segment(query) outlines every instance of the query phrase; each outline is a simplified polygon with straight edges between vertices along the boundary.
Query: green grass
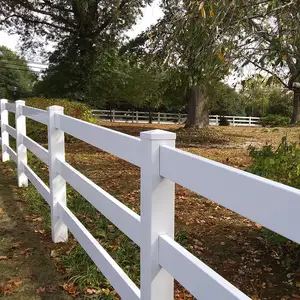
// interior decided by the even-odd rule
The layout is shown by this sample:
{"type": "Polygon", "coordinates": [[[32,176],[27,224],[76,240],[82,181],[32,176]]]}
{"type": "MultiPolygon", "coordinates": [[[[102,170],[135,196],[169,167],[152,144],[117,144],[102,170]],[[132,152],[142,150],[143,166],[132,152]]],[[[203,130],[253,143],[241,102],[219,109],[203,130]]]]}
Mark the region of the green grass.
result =
{"type": "MultiPolygon", "coordinates": [[[[71,186],[67,185],[67,200],[69,208],[77,217],[97,240],[104,249],[110,254],[133,281],[139,286],[139,267],[139,247],[135,244],[77,192],[71,186]]],[[[76,243],[70,252],[63,247],[58,252],[61,262],[67,273],[69,281],[75,283],[80,292],[84,292],[86,288],[101,290],[109,288],[112,292],[113,289],[82,247],[76,242],[70,233],[70,241],[76,243]]],[[[29,188],[23,189],[23,194],[28,204],[28,208],[30,212],[43,218],[44,226],[50,236],[51,232],[50,208],[32,184],[29,184],[29,188]]],[[[33,155],[32,153],[28,152],[28,164],[44,181],[48,186],[48,171],[44,164],[33,155]]],[[[114,292],[107,295],[103,292],[100,299],[115,299],[114,292]]],[[[92,299],[97,295],[90,295],[86,296],[92,299]]]]}

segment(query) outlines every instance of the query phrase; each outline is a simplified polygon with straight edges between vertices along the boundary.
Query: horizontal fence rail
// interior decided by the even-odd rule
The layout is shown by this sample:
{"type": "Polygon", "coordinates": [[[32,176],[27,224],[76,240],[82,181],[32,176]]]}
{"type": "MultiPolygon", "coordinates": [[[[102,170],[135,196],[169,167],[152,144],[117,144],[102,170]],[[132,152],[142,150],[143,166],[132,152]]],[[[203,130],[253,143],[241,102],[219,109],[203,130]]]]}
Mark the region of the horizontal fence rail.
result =
{"type": "MultiPolygon", "coordinates": [[[[177,243],[174,239],[174,227],[175,183],[179,184],[296,242],[300,243],[298,211],[300,211],[300,191],[276,182],[176,149],[174,133],[158,130],[144,132],[137,138],[67,116],[63,115],[63,108],[56,106],[49,107],[46,111],[26,106],[24,101],[19,100],[12,104],[3,98],[0,102],[1,114],[1,145],[3,162],[12,159],[17,165],[19,186],[27,186],[29,180],[35,187],[51,208],[51,216],[52,238],[54,242],[66,241],[68,237],[67,228],[74,236],[121,297],[130,300],[172,300],[174,296],[174,278],[198,299],[246,300],[250,298],[177,243]],[[141,215],[137,214],[70,165],[65,160],[64,132],[69,134],[102,150],[106,151],[141,168],[141,215]],[[141,248],[140,290],[136,285],[69,209],[66,200],[66,183],[68,183],[102,214],[114,224],[135,243],[141,248]],[[48,135],[48,150],[43,147],[26,135],[26,117],[47,125],[48,135]],[[49,167],[49,186],[41,179],[27,163],[27,148],[49,167]],[[16,129],[8,124],[8,112],[15,113],[16,129]],[[15,137],[17,143],[16,152],[9,146],[9,136],[15,137]]],[[[251,122],[245,117],[239,117],[240,122],[251,122]]],[[[142,118],[148,119],[147,113],[140,113],[142,118]]],[[[166,117],[176,119],[178,114],[173,114],[166,117]]],[[[156,112],[155,118],[162,117],[156,112]]]]}
{"type": "MultiPolygon", "coordinates": [[[[129,111],[107,110],[92,110],[93,116],[102,120],[114,122],[139,123],[145,123],[170,124],[181,124],[185,123],[188,114],[175,113],[149,112],[129,111]]],[[[259,126],[260,117],[232,116],[209,115],[209,124],[213,126],[214,125],[219,125],[221,118],[225,118],[231,126],[259,126]]]]}

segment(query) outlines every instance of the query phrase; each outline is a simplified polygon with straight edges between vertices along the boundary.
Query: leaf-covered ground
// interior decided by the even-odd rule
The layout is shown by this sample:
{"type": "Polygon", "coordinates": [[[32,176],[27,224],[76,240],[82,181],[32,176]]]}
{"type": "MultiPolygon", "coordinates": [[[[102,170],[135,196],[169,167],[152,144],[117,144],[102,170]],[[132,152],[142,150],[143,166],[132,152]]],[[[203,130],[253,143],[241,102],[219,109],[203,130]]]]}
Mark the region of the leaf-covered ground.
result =
{"type": "MultiPolygon", "coordinates": [[[[289,241],[280,245],[272,243],[262,227],[228,210],[177,185],[176,190],[176,240],[253,299],[300,299],[300,273],[298,248],[289,241]]],[[[290,140],[299,141],[300,128],[284,128],[276,129],[232,127],[220,127],[210,128],[200,131],[187,131],[176,125],[159,125],[102,123],[102,125],[136,136],[142,131],[156,128],[174,131],[177,133],[177,146],[185,150],[241,169],[246,168],[251,162],[246,150],[250,144],[258,146],[270,143],[275,147],[280,141],[282,136],[287,134],[290,140]]],[[[139,191],[140,185],[138,168],[109,154],[81,142],[66,144],[66,158],[69,163],[125,204],[139,213],[139,191]]],[[[71,236],[69,243],[52,246],[52,257],[56,267],[64,276],[64,289],[74,296],[96,299],[113,299],[118,298],[114,290],[98,271],[71,236]]],[[[139,285],[139,249],[73,190],[68,186],[68,195],[69,207],[124,269],[131,278],[139,285]]],[[[49,237],[49,221],[46,217],[49,213],[43,202],[33,188],[25,189],[26,209],[36,218],[40,214],[45,222],[38,230],[45,230],[45,236],[49,237]]],[[[47,167],[38,162],[31,156],[30,165],[47,182],[47,167]]],[[[176,299],[192,298],[180,285],[176,284],[176,299]]],[[[214,182],[216,189],[219,183],[214,182]]]]}

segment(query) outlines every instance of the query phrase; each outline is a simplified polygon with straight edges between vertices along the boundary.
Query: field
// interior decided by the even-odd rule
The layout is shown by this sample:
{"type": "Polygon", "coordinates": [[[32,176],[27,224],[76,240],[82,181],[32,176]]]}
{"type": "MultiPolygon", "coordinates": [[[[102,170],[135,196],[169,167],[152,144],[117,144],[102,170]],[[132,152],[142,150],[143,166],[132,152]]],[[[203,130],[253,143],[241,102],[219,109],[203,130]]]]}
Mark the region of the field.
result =
{"type": "MultiPolygon", "coordinates": [[[[176,240],[200,259],[248,295],[254,299],[300,299],[300,272],[297,246],[288,241],[279,245],[267,238],[264,228],[214,203],[179,186],[176,186],[176,240]]],[[[295,142],[299,141],[300,128],[211,127],[201,131],[187,131],[177,125],[167,125],[103,123],[101,125],[138,137],[139,132],[156,128],[177,132],[177,147],[201,156],[241,169],[246,169],[251,163],[247,150],[250,145],[261,147],[267,143],[277,147],[283,135],[287,135],[289,140],[295,142]]],[[[140,185],[138,168],[113,156],[79,141],[66,144],[66,160],[73,166],[108,192],[134,210],[139,212],[139,199],[140,185]]],[[[139,249],[74,191],[69,186],[68,191],[69,206],[99,241],[119,263],[136,283],[139,284],[139,249]]],[[[102,299],[115,299],[117,295],[99,273],[80,247],[72,239],[66,245],[52,245],[53,256],[58,270],[65,274],[66,282],[65,289],[70,293],[75,295],[80,291],[92,298],[102,293],[102,299]]],[[[44,238],[49,240],[49,223],[48,210],[32,187],[25,190],[25,196],[29,203],[28,207],[33,218],[42,215],[44,224],[31,223],[35,230],[38,225],[40,230],[46,229],[44,238]]],[[[30,162],[34,170],[47,182],[47,167],[38,162],[31,156],[30,162]]],[[[189,299],[193,298],[180,285],[176,283],[176,299],[189,299]]],[[[214,185],[218,189],[218,181],[214,185]]]]}

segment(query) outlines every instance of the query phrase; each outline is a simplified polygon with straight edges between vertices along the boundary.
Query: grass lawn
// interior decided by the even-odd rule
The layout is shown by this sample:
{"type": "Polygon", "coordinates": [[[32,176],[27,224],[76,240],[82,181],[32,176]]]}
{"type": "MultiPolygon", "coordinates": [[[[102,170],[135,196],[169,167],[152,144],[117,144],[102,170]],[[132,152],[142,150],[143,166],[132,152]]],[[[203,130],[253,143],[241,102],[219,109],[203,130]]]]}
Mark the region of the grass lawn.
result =
{"type": "MultiPolygon", "coordinates": [[[[279,245],[267,239],[265,230],[260,226],[214,203],[179,186],[176,186],[176,240],[200,259],[248,295],[254,299],[300,299],[300,272],[298,254],[298,248],[292,243],[288,241],[279,245]]],[[[103,122],[101,125],[129,134],[138,136],[140,132],[157,128],[177,132],[177,147],[193,153],[243,170],[252,162],[246,151],[249,145],[261,146],[270,142],[275,148],[279,143],[282,136],[287,134],[290,141],[299,141],[300,128],[278,128],[230,127],[212,127],[199,131],[188,132],[178,125],[124,124],[103,122]]],[[[133,210],[139,213],[140,174],[138,168],[124,161],[80,141],[66,144],[66,159],[70,164],[133,210]]],[[[76,192],[68,186],[68,206],[99,241],[118,262],[132,279],[139,285],[139,248],[125,236],[76,192]]],[[[53,255],[57,268],[65,274],[66,282],[65,289],[72,294],[85,293],[84,297],[107,299],[119,299],[116,294],[74,239],[70,238],[69,242],[65,244],[53,245],[53,255]]],[[[31,185],[28,189],[22,191],[28,201],[28,207],[33,215],[42,215],[47,236],[49,233],[49,209],[31,185]]],[[[31,155],[29,165],[47,182],[48,178],[47,167],[31,155]]],[[[180,285],[176,284],[176,299],[189,299],[193,298],[180,285]]],[[[219,182],[214,182],[216,189],[219,182]]]]}

